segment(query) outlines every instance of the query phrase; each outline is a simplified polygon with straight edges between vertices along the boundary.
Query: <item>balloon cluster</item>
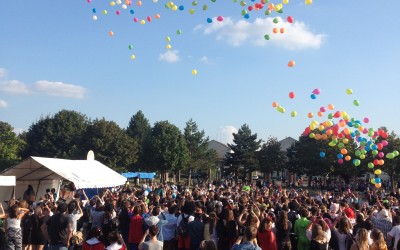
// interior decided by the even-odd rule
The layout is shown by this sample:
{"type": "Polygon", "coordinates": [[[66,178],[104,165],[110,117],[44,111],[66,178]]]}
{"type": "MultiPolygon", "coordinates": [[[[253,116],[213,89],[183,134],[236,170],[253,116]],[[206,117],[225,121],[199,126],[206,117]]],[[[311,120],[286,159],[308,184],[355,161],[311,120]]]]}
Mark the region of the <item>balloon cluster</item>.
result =
{"type": "MultiPolygon", "coordinates": [[[[377,188],[381,188],[381,180],[379,176],[383,173],[381,169],[385,162],[383,158],[392,159],[400,155],[398,151],[394,151],[386,154],[382,151],[388,144],[387,138],[388,134],[382,129],[376,130],[372,128],[368,128],[369,118],[366,117],[361,120],[352,117],[345,111],[336,110],[333,104],[320,107],[318,113],[318,117],[323,117],[328,111],[327,120],[320,122],[313,119],[303,132],[303,136],[307,136],[318,141],[321,140],[326,141],[330,147],[335,148],[339,151],[336,156],[338,164],[342,164],[346,161],[351,161],[354,166],[360,166],[363,159],[373,159],[367,165],[374,173],[376,177],[370,180],[377,188]],[[354,156],[345,148],[348,143],[356,145],[354,156]]],[[[279,112],[285,113],[285,109],[276,102],[271,105],[279,112]]],[[[315,99],[321,92],[319,88],[312,90],[311,99],[315,99]]],[[[326,157],[326,153],[322,151],[318,153],[321,158],[326,157]]],[[[348,95],[353,94],[353,90],[347,88],[346,92],[348,95]]],[[[289,92],[289,99],[294,99],[294,92],[289,92]]],[[[308,118],[313,118],[313,112],[308,112],[308,118]]],[[[293,117],[297,115],[297,111],[292,111],[291,116],[293,117]]]]}
{"type": "MultiPolygon", "coordinates": [[[[105,19],[111,14],[115,13],[115,15],[120,16],[128,15],[132,16],[133,23],[138,23],[142,25],[152,23],[154,19],[161,19],[161,16],[159,12],[155,11],[155,8],[142,8],[151,3],[138,0],[135,2],[131,0],[110,0],[109,5],[98,7],[102,10],[100,12],[95,8],[91,8],[93,22],[101,19],[105,19]],[[153,13],[145,13],[150,10],[153,13]]],[[[233,0],[233,3],[239,3],[240,15],[245,19],[249,19],[253,15],[269,16],[274,12],[278,15],[283,14],[284,5],[289,4],[289,0],[284,0],[280,3],[275,4],[266,0],[252,0],[248,1],[242,0],[233,0]]],[[[219,22],[223,22],[225,18],[222,14],[214,17],[207,16],[206,12],[209,8],[208,4],[195,1],[177,4],[172,1],[168,1],[164,3],[164,8],[172,12],[184,13],[186,9],[191,16],[200,10],[207,17],[205,18],[206,23],[211,24],[215,21],[219,22]]],[[[282,19],[274,18],[273,21],[277,26],[272,29],[272,34],[283,34],[286,32],[285,28],[279,26],[282,19]]],[[[290,24],[294,23],[294,18],[291,16],[287,16],[286,21],[290,24]]],[[[108,30],[109,37],[113,37],[118,36],[112,30],[108,30]]],[[[90,4],[100,5],[100,2],[89,0],[85,0],[90,4]]],[[[295,61],[291,60],[288,64],[289,67],[294,67],[295,61]]],[[[265,34],[264,36],[265,40],[270,40],[271,38],[270,34],[265,34]]],[[[135,54],[130,53],[130,57],[132,60],[136,58],[135,54]]],[[[312,4],[312,0],[305,0],[305,4],[312,4]]],[[[182,30],[178,29],[176,30],[177,35],[182,34],[182,30]]],[[[168,50],[172,48],[171,44],[167,43],[166,47],[168,50]]],[[[207,2],[216,3],[217,0],[207,0],[207,2]]],[[[154,5],[158,3],[158,0],[153,0],[154,5]]],[[[129,49],[132,50],[131,46],[129,49]]]]}

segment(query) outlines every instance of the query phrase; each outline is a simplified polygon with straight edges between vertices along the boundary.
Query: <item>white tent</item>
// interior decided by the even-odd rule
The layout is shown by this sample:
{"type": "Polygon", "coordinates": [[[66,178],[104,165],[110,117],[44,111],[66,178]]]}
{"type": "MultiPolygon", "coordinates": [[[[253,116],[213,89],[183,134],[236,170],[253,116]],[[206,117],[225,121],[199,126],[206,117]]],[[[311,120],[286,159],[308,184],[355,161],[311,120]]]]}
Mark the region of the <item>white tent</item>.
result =
{"type": "MultiPolygon", "coordinates": [[[[3,171],[0,175],[5,176],[16,176],[15,198],[21,198],[28,185],[32,185],[34,190],[37,195],[37,199],[42,195],[44,195],[47,188],[54,188],[58,189],[63,180],[74,182],[76,188],[95,188],[112,187],[122,185],[128,180],[126,178],[96,160],[71,160],[51,158],[35,157],[29,157],[19,164],[3,171]]],[[[13,187],[0,187],[0,201],[2,202],[12,198],[13,187]]]]}

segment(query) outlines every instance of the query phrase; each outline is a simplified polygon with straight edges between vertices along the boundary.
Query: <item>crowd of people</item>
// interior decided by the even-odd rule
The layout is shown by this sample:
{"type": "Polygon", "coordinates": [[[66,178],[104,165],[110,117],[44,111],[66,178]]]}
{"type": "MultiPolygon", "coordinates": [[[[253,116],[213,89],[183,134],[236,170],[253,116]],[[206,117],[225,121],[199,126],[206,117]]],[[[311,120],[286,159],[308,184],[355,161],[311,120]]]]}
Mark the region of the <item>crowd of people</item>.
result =
{"type": "Polygon", "coordinates": [[[40,250],[44,249],[69,250],[79,249],[86,250],[134,250],[138,249],[195,250],[200,249],[213,250],[217,249],[252,250],[329,250],[373,250],[400,249],[400,215],[399,204],[400,194],[396,192],[387,193],[369,186],[364,192],[356,192],[349,190],[342,192],[317,191],[310,193],[306,190],[254,183],[237,183],[228,180],[211,183],[200,183],[191,187],[169,183],[151,183],[138,186],[125,185],[117,188],[105,189],[89,199],[84,190],[77,190],[72,183],[57,194],[50,188],[39,198],[34,193],[32,187],[28,188],[20,200],[13,199],[8,202],[8,208],[3,209],[0,202],[0,249],[21,250],[40,250]],[[70,190],[66,197],[66,189],[70,190]]]}

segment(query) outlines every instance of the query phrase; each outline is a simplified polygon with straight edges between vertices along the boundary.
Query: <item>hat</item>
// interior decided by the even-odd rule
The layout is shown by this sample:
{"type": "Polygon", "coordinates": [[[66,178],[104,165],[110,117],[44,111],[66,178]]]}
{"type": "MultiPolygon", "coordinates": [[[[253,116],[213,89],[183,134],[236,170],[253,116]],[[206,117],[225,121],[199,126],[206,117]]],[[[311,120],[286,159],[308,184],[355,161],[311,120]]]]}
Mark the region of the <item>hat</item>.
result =
{"type": "Polygon", "coordinates": [[[142,189],[145,189],[143,190],[147,189],[148,186],[145,184],[143,184],[142,187],[142,189]]]}
{"type": "Polygon", "coordinates": [[[150,216],[146,218],[145,217],[145,221],[148,226],[152,226],[157,225],[160,219],[158,217],[154,216],[150,216]]]}
{"type": "Polygon", "coordinates": [[[195,213],[198,214],[203,214],[203,209],[201,207],[197,207],[195,210],[195,213]]]}

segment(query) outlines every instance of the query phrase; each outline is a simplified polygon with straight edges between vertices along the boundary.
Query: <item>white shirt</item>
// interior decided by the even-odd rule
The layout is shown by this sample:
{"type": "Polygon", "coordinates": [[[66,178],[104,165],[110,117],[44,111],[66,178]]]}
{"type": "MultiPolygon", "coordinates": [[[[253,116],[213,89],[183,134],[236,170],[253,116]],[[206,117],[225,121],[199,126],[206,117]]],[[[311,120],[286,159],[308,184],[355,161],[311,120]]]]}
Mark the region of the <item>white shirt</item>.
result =
{"type": "MultiPolygon", "coordinates": [[[[177,220],[177,226],[179,226],[179,225],[182,220],[182,215],[184,215],[185,218],[187,218],[188,216],[187,214],[181,214],[181,216],[180,214],[177,220]]],[[[194,216],[189,216],[189,218],[188,217],[188,222],[190,222],[194,221],[194,216]]]]}
{"type": "Polygon", "coordinates": [[[397,249],[398,242],[400,238],[400,225],[396,225],[398,226],[394,226],[388,234],[389,235],[393,238],[395,238],[394,248],[392,249],[397,249]]]}
{"type": "Polygon", "coordinates": [[[7,228],[21,228],[20,223],[21,225],[21,221],[16,218],[7,218],[7,228]]]}

